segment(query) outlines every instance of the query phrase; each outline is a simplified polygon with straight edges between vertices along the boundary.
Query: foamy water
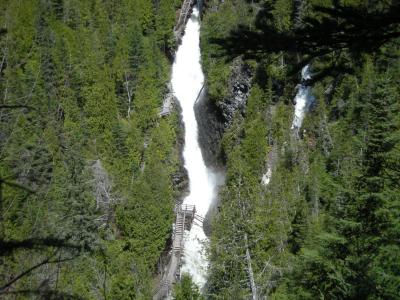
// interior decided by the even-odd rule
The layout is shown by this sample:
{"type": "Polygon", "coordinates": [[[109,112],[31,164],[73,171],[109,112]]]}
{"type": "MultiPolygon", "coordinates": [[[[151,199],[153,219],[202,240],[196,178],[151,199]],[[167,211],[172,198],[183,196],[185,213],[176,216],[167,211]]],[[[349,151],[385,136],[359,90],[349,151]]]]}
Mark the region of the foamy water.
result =
{"type": "MultiPolygon", "coordinates": [[[[314,99],[311,93],[311,87],[306,85],[302,84],[299,89],[296,95],[295,100],[296,105],[295,106],[295,112],[294,117],[291,128],[295,130],[300,130],[305,114],[309,108],[314,99]]],[[[302,80],[306,80],[311,78],[309,67],[307,64],[302,70],[302,80]]]]}
{"type": "MultiPolygon", "coordinates": [[[[199,42],[200,36],[199,11],[195,8],[190,19],[187,23],[181,46],[178,49],[173,67],[171,81],[174,93],[180,103],[182,110],[182,115],[185,128],[185,144],[183,154],[186,168],[188,172],[190,189],[190,193],[184,200],[184,204],[191,204],[196,206],[197,215],[205,216],[216,193],[217,175],[206,167],[202,155],[198,140],[198,125],[195,117],[194,106],[197,97],[203,85],[204,77],[200,62],[200,47],[199,42]]],[[[184,255],[184,262],[180,272],[190,274],[197,285],[202,288],[206,281],[208,262],[204,249],[209,242],[201,226],[193,225],[191,230],[185,234],[184,255]]]]}

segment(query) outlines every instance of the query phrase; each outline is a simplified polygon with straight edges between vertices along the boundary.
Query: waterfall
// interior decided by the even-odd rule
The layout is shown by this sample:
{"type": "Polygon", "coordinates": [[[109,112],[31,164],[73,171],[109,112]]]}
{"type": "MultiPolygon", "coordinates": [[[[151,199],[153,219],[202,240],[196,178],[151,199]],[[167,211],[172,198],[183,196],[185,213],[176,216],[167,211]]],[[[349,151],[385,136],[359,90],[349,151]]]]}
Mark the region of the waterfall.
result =
{"type": "MultiPolygon", "coordinates": [[[[172,71],[172,77],[171,81],[174,93],[180,103],[182,110],[182,117],[185,128],[185,143],[183,153],[185,167],[188,171],[189,181],[190,193],[184,200],[184,204],[190,204],[195,205],[197,214],[205,216],[216,193],[217,178],[217,174],[207,168],[204,162],[198,140],[198,125],[195,117],[194,106],[197,97],[202,88],[204,80],[200,60],[200,36],[199,11],[195,7],[191,16],[186,26],[185,34],[182,39],[182,43],[178,49],[172,71]]],[[[184,261],[181,270],[182,273],[189,273],[192,277],[194,282],[202,289],[206,281],[206,275],[208,263],[204,250],[204,245],[208,243],[208,239],[203,230],[199,225],[194,224],[189,232],[185,232],[184,256],[183,257],[184,261]]]]}
{"type": "MultiPolygon", "coordinates": [[[[295,97],[295,110],[294,117],[292,123],[291,129],[292,129],[296,136],[298,136],[299,130],[301,128],[304,117],[310,106],[314,100],[314,98],[311,92],[311,87],[306,85],[302,83],[299,88],[297,93],[295,97]]],[[[267,163],[267,168],[266,172],[262,175],[261,182],[262,185],[267,186],[271,180],[273,164],[272,157],[270,154],[267,163]]],[[[306,80],[311,79],[311,73],[310,75],[309,64],[303,68],[301,72],[302,78],[302,82],[306,80]]]]}
{"type": "Polygon", "coordinates": [[[272,170],[270,165],[269,163],[267,169],[266,173],[263,174],[262,179],[261,181],[264,186],[268,185],[272,176],[272,170]]]}
{"type": "MultiPolygon", "coordinates": [[[[297,131],[300,129],[306,112],[309,108],[311,104],[314,100],[314,98],[311,93],[311,87],[301,84],[301,85],[295,97],[295,112],[294,117],[291,128],[297,131]]],[[[306,80],[311,79],[311,76],[308,64],[302,70],[302,81],[306,80]]]]}

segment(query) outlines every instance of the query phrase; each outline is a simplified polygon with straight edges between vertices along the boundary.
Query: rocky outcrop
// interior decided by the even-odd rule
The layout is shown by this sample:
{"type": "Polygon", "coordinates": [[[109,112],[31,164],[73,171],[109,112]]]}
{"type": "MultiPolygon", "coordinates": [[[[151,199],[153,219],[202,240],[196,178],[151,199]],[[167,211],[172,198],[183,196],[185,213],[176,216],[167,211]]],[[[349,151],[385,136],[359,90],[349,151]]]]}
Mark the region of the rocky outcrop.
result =
{"type": "MultiPolygon", "coordinates": [[[[207,166],[217,170],[222,170],[224,169],[225,157],[220,145],[223,134],[232,124],[235,117],[240,114],[244,116],[251,85],[252,74],[249,66],[245,64],[242,60],[238,59],[233,62],[231,75],[228,82],[228,95],[220,101],[215,101],[207,96],[207,88],[205,88],[200,96],[198,101],[195,106],[195,110],[198,127],[199,141],[202,151],[204,160],[207,166]]],[[[217,197],[212,204],[204,219],[203,226],[205,233],[209,236],[212,230],[211,223],[218,210],[219,201],[217,197]]],[[[217,177],[222,181],[217,184],[219,185],[223,184],[225,172],[221,171],[217,177]]]]}
{"type": "Polygon", "coordinates": [[[196,117],[199,127],[199,142],[202,149],[203,155],[206,165],[218,168],[223,166],[224,162],[224,155],[221,151],[220,146],[221,139],[225,130],[229,128],[232,124],[235,114],[239,113],[243,115],[245,111],[250,89],[252,74],[249,66],[244,63],[241,59],[237,59],[233,62],[231,75],[228,81],[228,94],[220,101],[215,101],[207,96],[207,89],[206,87],[195,106],[196,117]]]}
{"type": "Polygon", "coordinates": [[[304,26],[304,22],[301,20],[303,20],[305,8],[306,4],[304,0],[294,0],[293,2],[294,6],[293,13],[294,24],[295,28],[301,28],[304,26]]]}
{"type": "Polygon", "coordinates": [[[224,130],[224,118],[220,109],[213,100],[209,99],[205,88],[200,96],[198,101],[195,105],[195,111],[198,124],[198,137],[204,160],[207,166],[221,166],[223,162],[219,146],[224,130]]]}
{"type": "Polygon", "coordinates": [[[233,121],[234,115],[238,112],[244,114],[250,89],[252,76],[250,68],[247,64],[244,63],[239,59],[234,62],[233,67],[232,73],[228,83],[229,90],[229,94],[221,101],[216,104],[220,107],[224,120],[224,129],[229,128],[233,121]]]}
{"type": "Polygon", "coordinates": [[[177,150],[179,154],[179,168],[176,173],[173,174],[172,179],[174,188],[178,193],[177,203],[181,203],[186,195],[189,193],[189,180],[187,171],[184,166],[184,162],[183,153],[185,141],[185,130],[182,118],[182,110],[178,101],[174,95],[172,101],[172,105],[173,109],[179,117],[179,125],[177,129],[177,140],[176,144],[177,150]]]}

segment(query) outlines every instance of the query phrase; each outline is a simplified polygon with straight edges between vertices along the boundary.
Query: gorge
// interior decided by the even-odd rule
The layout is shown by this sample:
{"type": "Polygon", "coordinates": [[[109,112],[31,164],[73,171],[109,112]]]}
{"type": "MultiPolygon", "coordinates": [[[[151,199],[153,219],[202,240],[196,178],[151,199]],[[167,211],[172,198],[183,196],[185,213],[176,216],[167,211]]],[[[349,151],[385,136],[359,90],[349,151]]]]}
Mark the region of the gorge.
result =
{"type": "Polygon", "coordinates": [[[395,0],[379,1],[337,0],[84,0],[1,0],[0,5],[0,299],[11,299],[225,300],[399,299],[400,240],[400,100],[400,2],[395,0]]]}
{"type": "MultiPolygon", "coordinates": [[[[211,203],[216,196],[216,191],[217,175],[207,168],[204,162],[198,140],[198,127],[194,110],[194,104],[198,97],[204,83],[204,78],[200,61],[200,35],[199,12],[197,8],[194,8],[186,27],[182,42],[177,51],[174,64],[172,70],[172,85],[174,93],[179,102],[182,109],[182,113],[185,132],[185,142],[183,154],[185,166],[188,172],[189,182],[189,195],[184,199],[183,204],[190,204],[195,205],[197,213],[203,217],[205,217],[211,203]]],[[[195,283],[202,287],[204,286],[206,278],[206,272],[208,265],[204,247],[207,242],[207,238],[201,226],[193,224],[192,229],[186,233],[184,245],[184,261],[181,272],[187,272],[192,276],[195,283]]]]}

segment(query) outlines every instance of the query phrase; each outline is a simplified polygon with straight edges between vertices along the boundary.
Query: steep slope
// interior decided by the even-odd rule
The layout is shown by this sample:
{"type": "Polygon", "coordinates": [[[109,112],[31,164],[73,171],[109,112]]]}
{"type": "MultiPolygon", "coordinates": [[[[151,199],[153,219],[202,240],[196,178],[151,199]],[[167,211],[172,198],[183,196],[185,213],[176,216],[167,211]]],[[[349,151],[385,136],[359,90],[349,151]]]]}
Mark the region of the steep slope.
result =
{"type": "Polygon", "coordinates": [[[172,229],[174,204],[185,184],[181,169],[178,138],[181,134],[178,115],[175,111],[163,117],[159,116],[170,75],[170,62],[168,58],[175,44],[173,33],[175,15],[181,1],[102,1],[25,0],[19,1],[1,1],[0,6],[0,127],[0,183],[1,187],[0,210],[0,298],[20,298],[149,299],[152,295],[152,279],[172,229]]]}
{"type": "Polygon", "coordinates": [[[223,128],[217,151],[225,158],[227,171],[226,186],[220,196],[221,200],[213,217],[210,254],[211,262],[207,296],[211,299],[317,299],[398,299],[399,279],[399,197],[399,137],[399,57],[398,38],[400,31],[398,19],[394,15],[398,6],[397,2],[363,4],[357,1],[238,1],[208,1],[202,29],[202,52],[209,95],[218,116],[226,115],[223,103],[229,95],[236,56],[240,56],[252,69],[253,76],[250,92],[244,109],[238,110],[229,126],[223,128]],[[314,98],[301,123],[297,116],[296,102],[306,88],[314,98]],[[300,69],[309,64],[310,78],[301,79],[300,69]],[[366,46],[362,41],[375,35],[376,39],[366,46]],[[365,31],[364,38],[357,33],[365,31]],[[391,38],[383,37],[390,32],[391,38]]]}

